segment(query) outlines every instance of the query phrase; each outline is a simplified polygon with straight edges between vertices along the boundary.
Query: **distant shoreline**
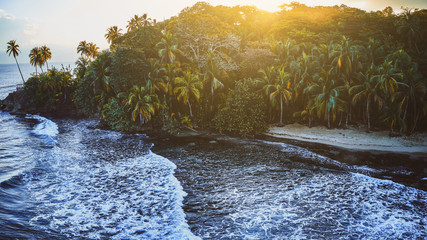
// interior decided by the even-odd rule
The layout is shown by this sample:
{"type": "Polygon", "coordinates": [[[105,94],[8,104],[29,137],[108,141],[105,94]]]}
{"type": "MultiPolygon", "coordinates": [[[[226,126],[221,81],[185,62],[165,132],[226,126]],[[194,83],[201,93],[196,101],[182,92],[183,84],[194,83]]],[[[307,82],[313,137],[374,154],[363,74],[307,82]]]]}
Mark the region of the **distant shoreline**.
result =
{"type": "Polygon", "coordinates": [[[318,143],[355,150],[370,150],[396,152],[407,153],[427,153],[427,133],[416,133],[410,136],[398,137],[389,137],[387,131],[378,131],[367,133],[360,129],[353,128],[345,129],[328,129],[322,126],[318,126],[310,128],[306,126],[296,123],[280,127],[270,126],[265,135],[278,138],[282,138],[308,142],[318,143]]]}

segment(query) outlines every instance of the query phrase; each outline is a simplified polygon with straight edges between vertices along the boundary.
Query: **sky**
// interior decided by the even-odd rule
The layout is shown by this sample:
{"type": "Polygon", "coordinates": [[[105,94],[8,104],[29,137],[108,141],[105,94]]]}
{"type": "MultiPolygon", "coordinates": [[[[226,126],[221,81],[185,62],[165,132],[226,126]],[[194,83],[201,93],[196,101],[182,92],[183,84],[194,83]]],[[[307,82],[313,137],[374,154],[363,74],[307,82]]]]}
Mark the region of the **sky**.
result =
{"type": "MultiPolygon", "coordinates": [[[[195,4],[198,0],[114,0],[4,0],[0,0],[0,64],[15,63],[13,57],[6,54],[7,42],[12,39],[17,41],[20,47],[21,53],[18,57],[19,62],[29,62],[28,54],[33,47],[47,45],[52,51],[52,62],[75,62],[78,57],[76,50],[78,43],[83,40],[94,43],[102,49],[107,49],[109,46],[104,36],[108,27],[116,25],[126,31],[127,22],[135,14],[141,15],[146,12],[150,18],[161,21],[177,15],[184,8],[195,4]]],[[[392,6],[395,11],[400,10],[401,6],[412,8],[427,8],[427,0],[324,0],[320,1],[312,0],[299,0],[298,2],[311,6],[319,5],[328,6],[345,4],[349,6],[371,11],[381,10],[388,6],[392,6]]],[[[285,0],[205,0],[212,5],[225,5],[229,6],[240,5],[254,5],[261,9],[274,12],[279,10],[278,6],[291,1],[285,0]]]]}

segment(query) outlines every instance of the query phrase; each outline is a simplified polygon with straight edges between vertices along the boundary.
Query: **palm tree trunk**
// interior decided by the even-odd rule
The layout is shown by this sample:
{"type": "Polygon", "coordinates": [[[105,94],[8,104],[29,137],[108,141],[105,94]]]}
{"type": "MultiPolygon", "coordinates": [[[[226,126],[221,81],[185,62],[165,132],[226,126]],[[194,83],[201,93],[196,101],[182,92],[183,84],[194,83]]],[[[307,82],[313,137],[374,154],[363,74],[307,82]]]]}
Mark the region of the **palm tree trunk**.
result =
{"type": "Polygon", "coordinates": [[[15,56],[14,57],[14,58],[18,67],[18,69],[19,71],[24,84],[25,84],[25,80],[24,79],[19,65],[15,56]]]}
{"type": "Polygon", "coordinates": [[[189,100],[188,103],[190,113],[190,117],[193,117],[191,105],[189,100]]]}
{"type": "Polygon", "coordinates": [[[37,66],[35,67],[36,73],[36,75],[38,75],[37,70],[37,66]]]}
{"type": "Polygon", "coordinates": [[[347,113],[346,117],[345,128],[348,129],[349,113],[347,113]]]}
{"type": "Polygon", "coordinates": [[[281,108],[280,115],[280,123],[283,124],[283,100],[281,96],[280,101],[281,108]]]}
{"type": "Polygon", "coordinates": [[[330,113],[328,109],[327,114],[327,123],[328,129],[332,128],[330,126],[330,113]]]}
{"type": "Polygon", "coordinates": [[[370,116],[369,112],[370,98],[368,98],[367,103],[366,109],[367,119],[367,132],[371,131],[370,130],[370,116]]]}
{"type": "Polygon", "coordinates": [[[48,63],[46,60],[47,69],[46,67],[47,71],[49,70],[48,63]]]}

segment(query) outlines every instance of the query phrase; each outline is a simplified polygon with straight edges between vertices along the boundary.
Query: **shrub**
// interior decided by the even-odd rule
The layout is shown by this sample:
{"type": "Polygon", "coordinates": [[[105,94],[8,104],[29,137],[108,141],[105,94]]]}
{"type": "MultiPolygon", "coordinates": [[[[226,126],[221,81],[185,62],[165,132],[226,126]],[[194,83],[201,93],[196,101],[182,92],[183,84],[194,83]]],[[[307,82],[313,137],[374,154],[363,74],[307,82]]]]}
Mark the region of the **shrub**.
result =
{"type": "Polygon", "coordinates": [[[130,118],[130,110],[127,106],[123,105],[120,105],[117,99],[116,98],[112,98],[110,99],[109,99],[108,103],[103,106],[102,113],[102,117],[111,128],[113,130],[128,132],[136,130],[136,126],[133,125],[130,118]]]}
{"type": "Polygon", "coordinates": [[[265,104],[262,95],[256,93],[256,85],[255,81],[249,78],[250,79],[244,79],[236,82],[236,86],[234,90],[229,91],[225,107],[218,112],[214,119],[216,129],[233,133],[237,133],[245,135],[248,134],[253,134],[258,132],[265,131],[266,127],[265,114],[265,104]]]}
{"type": "Polygon", "coordinates": [[[74,92],[75,86],[75,82],[72,80],[70,71],[65,69],[59,71],[58,69],[52,68],[48,72],[40,74],[39,76],[34,76],[28,79],[24,86],[24,91],[27,96],[29,96],[30,102],[38,107],[43,107],[47,110],[56,110],[58,105],[70,103],[74,92]]]}

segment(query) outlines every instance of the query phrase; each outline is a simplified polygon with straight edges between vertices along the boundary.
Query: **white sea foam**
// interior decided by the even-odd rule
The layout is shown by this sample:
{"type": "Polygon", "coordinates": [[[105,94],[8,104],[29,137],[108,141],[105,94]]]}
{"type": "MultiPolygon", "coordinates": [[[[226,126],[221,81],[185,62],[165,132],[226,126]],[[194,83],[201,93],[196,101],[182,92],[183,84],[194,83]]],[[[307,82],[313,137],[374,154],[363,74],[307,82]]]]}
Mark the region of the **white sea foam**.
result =
{"type": "Polygon", "coordinates": [[[35,134],[44,136],[49,137],[52,139],[56,137],[59,133],[57,124],[50,120],[46,118],[42,117],[38,115],[31,115],[29,114],[25,117],[29,119],[34,119],[40,122],[35,126],[35,127],[33,131],[35,134]]]}
{"type": "Polygon", "coordinates": [[[74,142],[70,149],[55,147],[52,154],[46,156],[44,168],[49,170],[42,175],[37,177],[38,181],[33,180],[28,183],[32,196],[39,204],[39,213],[31,220],[32,224],[42,227],[47,222],[46,231],[58,231],[70,238],[111,239],[200,239],[191,233],[185,219],[185,215],[182,207],[183,199],[186,194],[173,174],[176,166],[167,159],[150,152],[140,157],[119,159],[112,161],[86,159],[84,151],[80,151],[78,143],[74,142]]]}
{"type": "MultiPolygon", "coordinates": [[[[231,222],[234,227],[226,234],[245,239],[325,239],[385,239],[422,239],[427,236],[425,208],[427,204],[427,196],[424,191],[412,188],[386,180],[381,180],[358,174],[321,172],[304,178],[288,177],[283,183],[272,184],[271,188],[264,185],[262,194],[237,190],[223,192],[224,196],[218,194],[214,197],[220,201],[225,198],[225,206],[235,202],[242,201],[230,215],[226,216],[223,222],[231,222]]],[[[290,175],[295,173],[300,170],[291,170],[290,175]]],[[[214,232],[218,230],[210,230],[214,232]]]]}

